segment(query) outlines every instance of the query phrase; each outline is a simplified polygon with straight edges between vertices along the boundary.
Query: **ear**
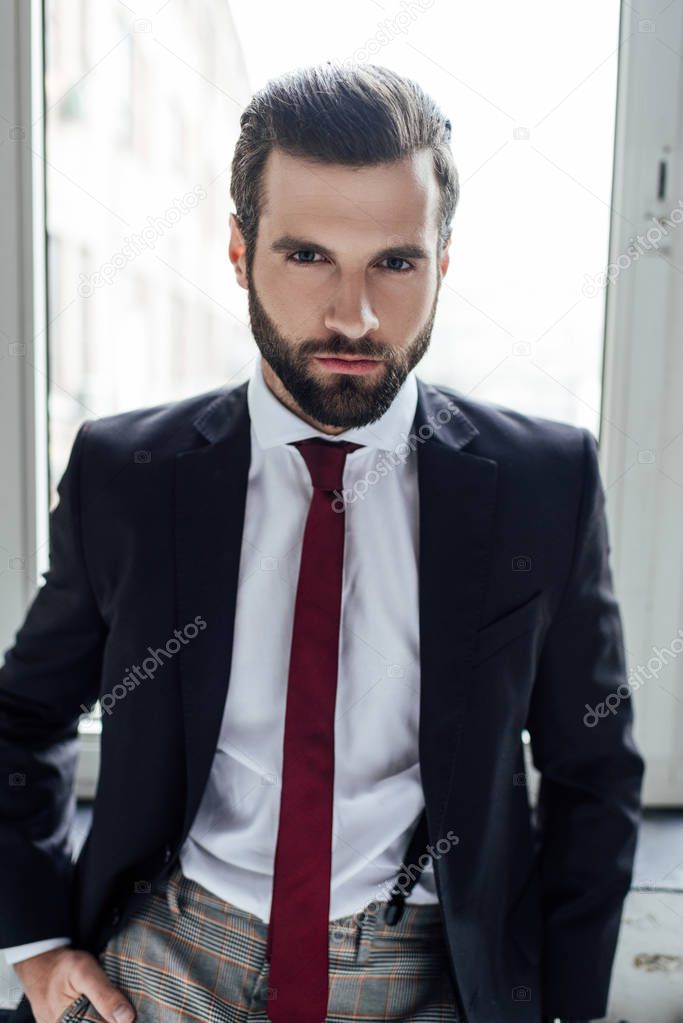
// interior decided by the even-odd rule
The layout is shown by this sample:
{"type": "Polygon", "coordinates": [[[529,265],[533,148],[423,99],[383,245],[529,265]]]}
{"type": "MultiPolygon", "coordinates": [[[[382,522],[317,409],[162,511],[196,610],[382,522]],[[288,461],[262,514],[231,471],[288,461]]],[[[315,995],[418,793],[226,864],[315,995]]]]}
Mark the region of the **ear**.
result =
{"type": "Polygon", "coordinates": [[[449,237],[442,251],[440,259],[440,269],[442,278],[446,274],[449,264],[449,250],[451,238],[449,237]]]}
{"type": "Polygon", "coordinates": [[[248,287],[248,281],[246,265],[246,245],[236,215],[231,212],[229,216],[230,230],[230,237],[228,251],[230,260],[235,269],[235,273],[238,284],[246,290],[248,287]]]}

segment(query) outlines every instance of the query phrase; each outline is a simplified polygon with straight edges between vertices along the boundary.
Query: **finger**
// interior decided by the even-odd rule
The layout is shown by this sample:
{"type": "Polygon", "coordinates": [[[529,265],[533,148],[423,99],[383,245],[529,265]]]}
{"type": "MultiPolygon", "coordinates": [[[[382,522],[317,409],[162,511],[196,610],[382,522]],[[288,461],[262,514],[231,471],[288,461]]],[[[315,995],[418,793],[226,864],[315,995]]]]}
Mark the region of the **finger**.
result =
{"type": "Polygon", "coordinates": [[[133,1023],[136,1015],[134,1008],[124,995],[111,983],[102,969],[95,966],[93,972],[83,979],[81,990],[88,998],[93,1006],[108,1023],[133,1023]]]}

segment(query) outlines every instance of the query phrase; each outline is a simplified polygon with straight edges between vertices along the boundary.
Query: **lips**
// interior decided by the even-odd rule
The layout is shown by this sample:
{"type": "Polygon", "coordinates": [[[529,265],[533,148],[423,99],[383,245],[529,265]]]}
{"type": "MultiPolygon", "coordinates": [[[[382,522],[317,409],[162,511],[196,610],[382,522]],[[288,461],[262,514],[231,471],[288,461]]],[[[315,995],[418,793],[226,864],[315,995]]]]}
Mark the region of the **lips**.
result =
{"type": "Polygon", "coordinates": [[[382,363],[382,360],[353,357],[326,357],[316,356],[315,358],[321,368],[329,372],[336,373],[357,374],[377,372],[382,363]]]}
{"type": "Polygon", "coordinates": [[[357,356],[353,356],[341,355],[339,356],[315,356],[318,358],[328,359],[332,359],[338,361],[361,361],[365,362],[376,361],[380,361],[371,357],[357,356]]]}

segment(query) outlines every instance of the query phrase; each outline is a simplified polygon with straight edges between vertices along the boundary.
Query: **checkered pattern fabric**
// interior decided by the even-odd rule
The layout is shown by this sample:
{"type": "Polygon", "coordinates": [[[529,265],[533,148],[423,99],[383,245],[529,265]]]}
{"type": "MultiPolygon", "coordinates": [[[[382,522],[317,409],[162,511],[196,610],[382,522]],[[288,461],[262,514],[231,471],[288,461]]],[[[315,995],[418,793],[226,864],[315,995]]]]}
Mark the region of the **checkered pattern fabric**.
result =
{"type": "MultiPolygon", "coordinates": [[[[137,1010],[137,1023],[267,1023],[268,962],[265,958],[268,926],[260,918],[220,899],[175,868],[162,888],[153,891],[100,952],[100,963],[110,979],[126,996],[137,1010]]],[[[448,968],[447,955],[438,905],[406,905],[401,920],[392,927],[383,920],[385,902],[370,902],[363,912],[329,922],[329,997],[327,1023],[398,1021],[405,1023],[457,1023],[460,1019],[448,968]]],[[[102,1023],[102,1017],[83,994],[64,1011],[58,1023],[102,1023]]]]}

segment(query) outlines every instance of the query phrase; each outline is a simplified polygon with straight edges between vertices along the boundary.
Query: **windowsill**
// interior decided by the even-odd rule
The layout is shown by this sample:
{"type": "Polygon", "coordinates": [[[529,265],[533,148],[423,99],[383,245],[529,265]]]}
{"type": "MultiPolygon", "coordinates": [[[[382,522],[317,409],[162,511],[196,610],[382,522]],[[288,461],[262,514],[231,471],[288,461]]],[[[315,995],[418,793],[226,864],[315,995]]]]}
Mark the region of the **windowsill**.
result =
{"type": "MultiPolygon", "coordinates": [[[[632,885],[632,891],[670,891],[683,892],[683,862],[680,857],[683,846],[683,808],[669,809],[649,809],[643,811],[643,821],[640,832],[632,885]]],[[[80,851],[90,825],[92,814],[92,803],[88,800],[79,800],[74,827],[75,856],[80,851]]]]}

